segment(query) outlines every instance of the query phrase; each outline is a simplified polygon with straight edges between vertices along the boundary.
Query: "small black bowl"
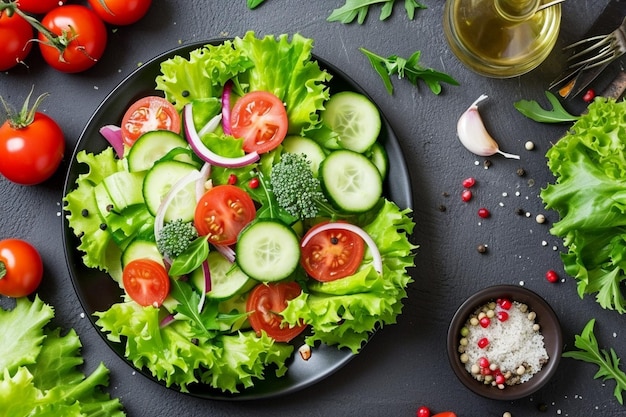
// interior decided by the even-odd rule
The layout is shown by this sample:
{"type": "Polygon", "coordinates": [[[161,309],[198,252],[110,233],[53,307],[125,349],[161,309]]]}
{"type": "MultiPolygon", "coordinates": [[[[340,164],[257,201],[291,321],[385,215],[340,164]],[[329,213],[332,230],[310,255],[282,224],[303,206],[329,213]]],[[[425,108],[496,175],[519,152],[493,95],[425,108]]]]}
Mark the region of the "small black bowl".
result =
{"type": "Polygon", "coordinates": [[[454,372],[461,382],[474,393],[490,399],[503,400],[514,400],[529,396],[546,384],[556,371],[562,352],[562,333],[559,321],[554,311],[544,299],[534,292],[521,286],[509,285],[496,285],[484,289],[469,297],[457,310],[449,326],[447,340],[447,349],[449,361],[454,372]],[[470,316],[480,307],[499,298],[507,298],[528,305],[529,310],[536,313],[536,321],[540,326],[549,360],[542,368],[527,381],[516,385],[506,386],[503,390],[477,380],[466,370],[465,366],[461,361],[458,349],[461,337],[461,330],[470,316]]]}

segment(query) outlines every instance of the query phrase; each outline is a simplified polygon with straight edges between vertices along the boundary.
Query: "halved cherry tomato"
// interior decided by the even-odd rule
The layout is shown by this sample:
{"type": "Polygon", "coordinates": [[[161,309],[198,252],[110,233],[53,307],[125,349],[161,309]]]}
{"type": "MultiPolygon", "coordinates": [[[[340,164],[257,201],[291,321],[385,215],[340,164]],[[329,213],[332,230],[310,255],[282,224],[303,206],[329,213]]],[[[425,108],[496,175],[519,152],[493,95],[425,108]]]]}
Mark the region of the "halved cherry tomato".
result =
{"type": "Polygon", "coordinates": [[[140,99],[133,103],[124,114],[121,124],[122,134],[124,143],[130,146],[144,133],[154,130],[169,130],[179,134],[181,123],[180,116],[172,104],[164,98],[157,96],[148,96],[140,99]]]}
{"type": "Polygon", "coordinates": [[[305,236],[314,235],[302,248],[301,264],[309,276],[319,281],[324,282],[331,281],[354,274],[363,260],[364,252],[364,243],[361,237],[354,233],[343,229],[332,229],[317,233],[315,229],[329,222],[324,222],[312,227],[305,236]]]}
{"type": "Polygon", "coordinates": [[[126,265],[123,270],[123,283],[125,291],[130,298],[142,306],[153,306],[160,307],[169,293],[170,287],[170,283],[168,274],[164,266],[154,260],[141,258],[133,260],[126,265]]]}
{"type": "Polygon", "coordinates": [[[235,243],[240,231],[255,218],[256,210],[253,200],[244,190],[236,186],[227,184],[213,187],[206,192],[198,202],[195,211],[194,224],[200,236],[207,236],[210,243],[222,245],[229,245],[235,243]]]}
{"type": "Polygon", "coordinates": [[[5,239],[0,242],[0,294],[10,297],[24,297],[34,292],[38,287],[41,282],[43,275],[43,263],[38,251],[29,243],[23,240],[17,239],[5,239]]]}
{"type": "Polygon", "coordinates": [[[32,47],[32,39],[34,35],[32,26],[23,18],[17,14],[9,16],[5,11],[0,14],[0,47],[0,71],[4,71],[15,66],[24,60],[29,53],[32,47]]]}
{"type": "Polygon", "coordinates": [[[48,39],[47,35],[41,30],[38,35],[40,51],[45,61],[52,67],[62,72],[71,73],[81,72],[95,65],[102,56],[105,50],[107,42],[107,30],[101,19],[90,9],[82,5],[72,4],[54,8],[43,17],[40,23],[54,35],[54,39],[48,39]]]}
{"type": "Polygon", "coordinates": [[[270,337],[279,342],[287,342],[291,340],[301,333],[307,327],[304,324],[292,327],[286,325],[282,325],[283,318],[279,313],[285,309],[288,301],[295,298],[301,294],[302,290],[300,286],[294,282],[279,282],[275,283],[263,283],[259,284],[253,289],[248,297],[246,308],[249,313],[249,320],[253,329],[259,334],[263,331],[270,337]]]}
{"type": "Polygon", "coordinates": [[[128,25],[136,22],[142,18],[147,12],[151,4],[151,0],[88,0],[89,5],[98,15],[103,21],[113,25],[128,25]]]}
{"type": "Polygon", "coordinates": [[[244,95],[236,101],[231,113],[231,128],[233,137],[244,138],[243,147],[244,151],[249,153],[255,151],[259,153],[265,153],[277,147],[284,139],[288,130],[288,121],[285,106],[278,97],[271,93],[263,91],[254,91],[244,95]]]}
{"type": "Polygon", "coordinates": [[[58,7],[64,4],[67,0],[18,0],[18,8],[23,11],[27,13],[36,14],[43,14],[47,13],[53,9],[58,7]]]}

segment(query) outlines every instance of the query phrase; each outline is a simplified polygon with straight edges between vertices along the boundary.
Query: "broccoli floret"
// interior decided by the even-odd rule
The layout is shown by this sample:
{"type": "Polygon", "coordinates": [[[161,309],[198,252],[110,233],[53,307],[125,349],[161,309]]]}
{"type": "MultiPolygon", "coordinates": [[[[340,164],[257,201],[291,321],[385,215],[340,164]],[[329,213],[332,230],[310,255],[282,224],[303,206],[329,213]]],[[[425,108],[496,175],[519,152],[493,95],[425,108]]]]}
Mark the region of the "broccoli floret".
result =
{"type": "Polygon", "coordinates": [[[171,258],[175,258],[185,251],[190,244],[198,235],[197,231],[191,222],[185,222],[181,219],[177,219],[164,225],[157,239],[157,246],[159,250],[163,255],[171,258]]]}
{"type": "Polygon", "coordinates": [[[270,176],[270,183],[278,204],[291,215],[300,219],[307,219],[316,217],[320,211],[320,205],[328,202],[321,190],[321,185],[319,180],[315,178],[310,167],[310,163],[304,154],[286,153],[281,156],[280,161],[273,166],[270,176]]]}

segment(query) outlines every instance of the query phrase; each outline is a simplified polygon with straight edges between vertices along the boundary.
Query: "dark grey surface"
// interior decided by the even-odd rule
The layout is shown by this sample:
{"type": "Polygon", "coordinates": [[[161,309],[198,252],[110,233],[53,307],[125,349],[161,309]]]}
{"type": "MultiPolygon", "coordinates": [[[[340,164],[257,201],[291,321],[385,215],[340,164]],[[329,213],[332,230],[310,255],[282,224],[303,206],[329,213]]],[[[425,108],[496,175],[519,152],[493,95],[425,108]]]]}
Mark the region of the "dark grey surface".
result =
{"type": "Polygon", "coordinates": [[[558,220],[556,213],[545,211],[537,194],[553,178],[546,166],[545,152],[567,127],[542,125],[524,118],[513,107],[513,102],[524,98],[544,101],[543,90],[561,72],[565,55],[559,49],[583,35],[607,1],[567,1],[563,7],[562,30],[557,47],[542,66],[527,75],[505,80],[487,79],[463,68],[449,50],[442,33],[443,0],[423,0],[428,9],[419,11],[413,21],[409,21],[399,1],[390,20],[378,21],[379,8],[373,7],[365,25],[326,22],[327,15],[345,1],[315,1],[269,0],[254,12],[247,9],[244,1],[157,0],[142,22],[116,30],[109,28],[110,41],[101,62],[84,74],[64,75],[46,66],[36,51],[28,59],[29,67],[0,74],[0,96],[19,105],[34,84],[36,93],[49,91],[51,95],[41,108],[57,120],[65,131],[68,148],[66,159],[54,178],[36,187],[22,187],[0,179],[0,238],[15,237],[27,239],[39,249],[45,262],[45,279],[38,291],[42,299],[56,307],[55,325],[76,329],[84,345],[85,371],[90,372],[102,360],[111,370],[110,393],[123,401],[129,416],[388,416],[412,416],[421,404],[435,411],[453,410],[460,416],[497,417],[508,411],[514,416],[618,416],[625,412],[613,396],[614,383],[594,380],[595,366],[563,358],[553,381],[532,397],[511,402],[492,401],[472,394],[455,378],[446,359],[445,342],[448,323],[457,307],[477,289],[495,284],[520,284],[538,292],[553,306],[562,323],[566,351],[573,346],[573,338],[590,318],[597,318],[596,331],[602,347],[613,347],[626,361],[626,318],[615,312],[602,310],[592,297],[578,298],[575,281],[564,275],[559,257],[563,243],[549,234],[550,224],[558,220]],[[421,245],[404,310],[396,325],[384,327],[355,359],[324,381],[301,392],[271,400],[244,402],[203,400],[168,390],[140,375],[108,348],[84,314],[69,277],[62,248],[62,187],[73,145],[93,112],[109,92],[141,63],[176,46],[207,39],[242,35],[252,29],[260,35],[298,32],[315,40],[315,54],[337,66],[364,87],[382,109],[400,141],[410,167],[415,203],[415,241],[421,245]],[[404,80],[395,80],[395,94],[390,97],[358,48],[362,46],[382,55],[396,54],[407,57],[416,50],[422,50],[422,63],[453,75],[462,86],[445,88],[441,96],[434,96],[423,84],[417,89],[404,80]],[[522,154],[521,162],[492,156],[490,169],[483,168],[483,160],[464,149],[456,137],[456,120],[468,105],[484,92],[491,98],[480,107],[485,123],[504,151],[522,154]],[[472,202],[460,202],[461,181],[471,175],[478,179],[472,202]],[[550,285],[543,276],[548,269],[555,269],[566,281],[550,285]],[[475,213],[483,205],[493,212],[490,219],[482,220],[475,213]],[[480,255],[476,250],[477,244],[488,244],[489,252],[480,255]],[[546,224],[535,223],[535,214],[546,214],[546,224]],[[536,150],[524,150],[526,140],[533,140],[536,150]],[[518,207],[532,214],[529,218],[514,213],[518,207]],[[515,175],[518,167],[526,169],[526,177],[515,175]]]}

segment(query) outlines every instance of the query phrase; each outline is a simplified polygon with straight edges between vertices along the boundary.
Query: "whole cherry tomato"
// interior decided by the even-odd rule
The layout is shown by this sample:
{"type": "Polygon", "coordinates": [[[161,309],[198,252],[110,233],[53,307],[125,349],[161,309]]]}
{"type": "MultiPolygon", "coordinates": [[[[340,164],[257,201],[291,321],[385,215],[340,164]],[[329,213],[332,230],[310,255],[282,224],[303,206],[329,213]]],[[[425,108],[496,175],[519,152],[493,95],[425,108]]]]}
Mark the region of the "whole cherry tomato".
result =
{"type": "Polygon", "coordinates": [[[23,109],[19,114],[13,115],[0,127],[0,173],[11,181],[23,185],[34,185],[42,182],[49,178],[57,169],[63,157],[65,149],[64,135],[58,124],[49,116],[36,110],[45,95],[40,96],[32,108],[28,109],[29,94],[23,109]]]}
{"type": "Polygon", "coordinates": [[[63,5],[67,0],[18,0],[18,8],[23,11],[27,13],[36,14],[44,14],[59,6],[63,5]]]}
{"type": "Polygon", "coordinates": [[[136,22],[139,20],[146,14],[150,7],[152,0],[88,0],[89,5],[98,15],[103,21],[113,25],[128,25],[136,22]]]}
{"type": "Polygon", "coordinates": [[[17,239],[5,239],[0,241],[0,294],[10,297],[24,297],[34,292],[38,287],[41,282],[43,275],[43,264],[39,253],[31,244],[23,240],[17,239]]]}
{"type": "Polygon", "coordinates": [[[107,42],[107,30],[101,19],[90,9],[81,5],[65,5],[54,9],[43,17],[41,24],[50,31],[50,35],[39,31],[39,45],[43,58],[50,66],[62,72],[71,73],[80,72],[92,67],[101,57],[105,50],[107,42]]]}
{"type": "Polygon", "coordinates": [[[23,18],[19,15],[14,13],[10,16],[6,11],[0,13],[0,71],[8,70],[24,60],[29,53],[32,47],[33,29],[31,25],[23,18]]]}

